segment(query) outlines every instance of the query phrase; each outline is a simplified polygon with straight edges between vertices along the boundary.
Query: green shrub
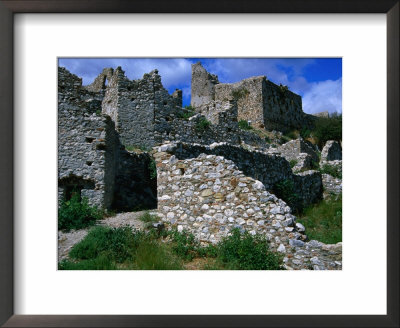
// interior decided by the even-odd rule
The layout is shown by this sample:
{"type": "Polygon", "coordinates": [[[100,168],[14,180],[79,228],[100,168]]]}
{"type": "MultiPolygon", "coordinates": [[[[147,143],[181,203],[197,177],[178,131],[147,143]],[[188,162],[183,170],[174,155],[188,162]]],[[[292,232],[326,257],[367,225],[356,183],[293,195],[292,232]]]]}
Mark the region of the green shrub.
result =
{"type": "Polygon", "coordinates": [[[289,161],[290,167],[292,168],[297,165],[298,161],[299,160],[293,159],[289,161]]]}
{"type": "Polygon", "coordinates": [[[247,89],[243,88],[239,88],[239,89],[234,90],[231,92],[233,99],[238,100],[238,99],[246,96],[250,93],[247,89]]]}
{"type": "Polygon", "coordinates": [[[58,210],[58,229],[68,231],[72,229],[81,229],[89,226],[95,224],[95,222],[103,217],[103,211],[89,205],[87,198],[80,199],[79,192],[74,192],[70,200],[63,202],[60,206],[58,210]]]}
{"type": "Polygon", "coordinates": [[[211,123],[205,118],[203,117],[201,117],[198,122],[197,122],[195,126],[195,130],[200,133],[203,132],[208,129],[211,123]]]}
{"type": "Polygon", "coordinates": [[[59,263],[58,268],[60,270],[116,270],[117,268],[115,263],[110,260],[110,258],[103,254],[93,259],[84,260],[77,262],[73,262],[68,260],[64,260],[59,263]]]}
{"type": "Polygon", "coordinates": [[[311,240],[317,240],[329,244],[340,242],[342,241],[342,196],[340,195],[335,197],[331,197],[330,199],[321,201],[320,203],[305,209],[302,215],[298,218],[298,222],[302,223],[306,228],[307,237],[311,240]]]}
{"type": "Polygon", "coordinates": [[[336,166],[327,164],[325,164],[318,170],[323,174],[328,174],[336,178],[342,179],[342,173],[340,168],[336,166]]]}
{"type": "Polygon", "coordinates": [[[279,87],[279,89],[282,95],[284,95],[289,89],[289,87],[285,85],[280,84],[279,87]]]}
{"type": "Polygon", "coordinates": [[[306,139],[310,137],[312,132],[311,130],[306,128],[302,128],[300,132],[300,136],[304,139],[306,139]]]}
{"type": "Polygon", "coordinates": [[[266,135],[264,139],[267,143],[271,143],[271,139],[267,136],[266,135]]]}
{"type": "Polygon", "coordinates": [[[252,126],[245,120],[240,120],[238,123],[239,128],[243,130],[251,130],[252,128],[252,126]]]}
{"type": "Polygon", "coordinates": [[[218,245],[218,254],[222,262],[228,265],[228,268],[232,269],[247,270],[282,270],[281,259],[279,255],[270,251],[268,246],[268,242],[263,235],[257,234],[254,236],[247,232],[241,233],[239,229],[233,229],[231,235],[223,239],[218,245]]]}
{"type": "Polygon", "coordinates": [[[146,223],[154,223],[159,221],[159,218],[155,215],[151,215],[147,210],[144,214],[139,217],[139,220],[146,223]]]}
{"type": "Polygon", "coordinates": [[[187,120],[191,117],[195,115],[196,113],[193,107],[189,105],[190,106],[185,106],[185,107],[177,113],[178,117],[183,119],[187,120]]]}
{"type": "Polygon", "coordinates": [[[69,254],[71,258],[84,260],[97,258],[101,255],[106,255],[109,259],[118,263],[122,263],[129,258],[132,258],[132,254],[131,249],[136,247],[140,241],[140,240],[144,238],[144,232],[137,231],[134,235],[130,227],[111,228],[102,226],[97,226],[90,230],[87,236],[79,243],[74,246],[69,254]]]}
{"type": "Polygon", "coordinates": [[[147,152],[151,151],[151,147],[144,145],[124,145],[126,150],[131,151],[136,151],[134,152],[140,151],[147,152]]]}
{"type": "Polygon", "coordinates": [[[294,210],[299,212],[302,210],[301,205],[301,199],[299,195],[295,192],[294,183],[293,181],[289,179],[285,179],[278,182],[273,185],[273,193],[279,198],[283,200],[294,210]]]}
{"type": "Polygon", "coordinates": [[[178,270],[182,269],[182,261],[177,257],[173,253],[167,245],[160,243],[155,240],[145,240],[138,245],[135,253],[134,262],[131,269],[150,270],[178,270]]]}
{"type": "Polygon", "coordinates": [[[154,159],[152,157],[149,163],[148,167],[150,174],[150,179],[156,179],[157,177],[157,172],[156,163],[154,159]]]}
{"type": "Polygon", "coordinates": [[[325,144],[329,140],[335,140],[339,142],[342,140],[342,115],[335,113],[328,117],[318,117],[314,124],[314,128],[312,132],[313,136],[317,139],[318,145],[321,150],[325,144]]]}
{"type": "Polygon", "coordinates": [[[200,246],[196,240],[193,234],[189,233],[185,231],[179,232],[175,229],[171,230],[167,232],[173,242],[172,250],[180,257],[185,260],[191,260],[195,257],[200,246]]]}

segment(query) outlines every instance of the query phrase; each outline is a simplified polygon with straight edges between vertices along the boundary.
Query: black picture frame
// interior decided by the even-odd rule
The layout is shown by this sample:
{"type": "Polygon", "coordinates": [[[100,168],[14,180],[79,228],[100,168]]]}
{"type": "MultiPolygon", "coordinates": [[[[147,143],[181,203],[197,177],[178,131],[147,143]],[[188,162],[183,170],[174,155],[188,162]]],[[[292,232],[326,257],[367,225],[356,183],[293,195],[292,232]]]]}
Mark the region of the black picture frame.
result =
{"type": "Polygon", "coordinates": [[[0,0],[0,61],[1,65],[0,86],[0,213],[0,323],[7,327],[160,327],[164,326],[187,327],[211,326],[251,327],[399,327],[399,148],[399,0],[226,0],[208,0],[196,1],[174,0],[140,0],[136,1],[120,0],[95,0],[91,1],[61,0],[40,0],[36,1],[0,0]],[[128,315],[107,316],[97,315],[14,315],[13,299],[13,192],[13,132],[13,18],[15,13],[123,13],[129,13],[385,13],[387,17],[387,315],[301,315],[280,316],[276,315],[233,316],[215,315],[211,316],[195,315],[144,316],[128,315]]]}

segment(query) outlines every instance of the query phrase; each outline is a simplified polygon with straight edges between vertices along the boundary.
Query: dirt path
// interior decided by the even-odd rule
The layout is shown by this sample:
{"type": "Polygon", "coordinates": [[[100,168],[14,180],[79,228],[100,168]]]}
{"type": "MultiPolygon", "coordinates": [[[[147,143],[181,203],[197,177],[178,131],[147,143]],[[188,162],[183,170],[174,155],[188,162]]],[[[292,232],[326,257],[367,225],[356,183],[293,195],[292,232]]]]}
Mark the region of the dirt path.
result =
{"type": "MultiPolygon", "coordinates": [[[[60,261],[68,258],[68,254],[71,249],[74,245],[82,240],[87,234],[90,228],[85,228],[87,229],[73,230],[66,232],[58,231],[58,260],[60,261]]],[[[97,225],[113,227],[130,226],[136,229],[143,229],[144,223],[138,219],[142,215],[146,212],[144,211],[140,211],[136,212],[130,212],[120,213],[115,216],[106,218],[98,222],[97,225]]]]}

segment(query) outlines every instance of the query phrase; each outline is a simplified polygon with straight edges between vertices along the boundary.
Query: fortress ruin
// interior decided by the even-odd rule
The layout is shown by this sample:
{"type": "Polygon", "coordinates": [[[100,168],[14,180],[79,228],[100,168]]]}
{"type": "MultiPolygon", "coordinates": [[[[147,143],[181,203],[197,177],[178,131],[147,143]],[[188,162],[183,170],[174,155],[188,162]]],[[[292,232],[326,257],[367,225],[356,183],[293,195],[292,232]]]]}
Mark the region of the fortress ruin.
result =
{"type": "MultiPolygon", "coordinates": [[[[304,246],[303,229],[296,224],[291,208],[273,194],[275,184],[284,181],[291,181],[299,194],[302,207],[317,202],[323,197],[323,189],[327,188],[334,192],[341,192],[341,181],[334,181],[313,170],[313,162],[319,160],[312,145],[304,140],[298,139],[276,148],[256,133],[240,129],[238,122],[243,119],[258,129],[285,131],[313,126],[313,116],[303,113],[301,98],[283,86],[276,85],[263,76],[249,78],[232,84],[220,83],[217,76],[209,73],[198,63],[192,65],[192,90],[191,105],[195,111],[193,117],[185,117],[182,105],[182,90],[177,90],[171,94],[162,86],[161,77],[156,69],[137,80],[129,80],[121,67],[104,69],[90,85],[82,86],[82,79],[62,67],[58,67],[58,198],[60,203],[70,198],[73,192],[79,192],[81,197],[86,197],[91,205],[118,211],[130,211],[140,208],[157,208],[161,220],[184,229],[190,229],[203,242],[214,242],[225,235],[229,229],[236,226],[251,231],[268,233],[274,241],[273,248],[280,252],[286,247],[304,246]],[[288,162],[295,159],[299,162],[293,169],[288,162]],[[279,239],[272,231],[279,231],[279,239]]],[[[324,161],[333,160],[341,165],[341,147],[336,143],[331,143],[324,153],[324,161]]],[[[324,267],[337,268],[338,264],[329,260],[324,267]]],[[[302,264],[291,263],[292,267],[301,268],[302,264]]]]}

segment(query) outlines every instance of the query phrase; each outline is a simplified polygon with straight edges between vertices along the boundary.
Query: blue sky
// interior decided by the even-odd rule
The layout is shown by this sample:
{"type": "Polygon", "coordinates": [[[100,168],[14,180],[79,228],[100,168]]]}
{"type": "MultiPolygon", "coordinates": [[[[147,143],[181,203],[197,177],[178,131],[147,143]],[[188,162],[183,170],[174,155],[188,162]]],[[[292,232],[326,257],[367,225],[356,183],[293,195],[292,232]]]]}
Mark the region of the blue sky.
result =
{"type": "Polygon", "coordinates": [[[177,88],[183,90],[183,102],[185,106],[190,103],[191,64],[200,61],[209,72],[218,75],[220,83],[232,83],[248,77],[264,75],[273,83],[287,85],[290,90],[302,96],[304,113],[316,113],[321,111],[342,112],[342,60],[338,58],[59,58],[59,65],[65,67],[71,72],[83,78],[83,85],[90,84],[105,66],[115,68],[120,65],[129,79],[138,79],[155,68],[159,70],[164,87],[171,93],[177,88]]]}

